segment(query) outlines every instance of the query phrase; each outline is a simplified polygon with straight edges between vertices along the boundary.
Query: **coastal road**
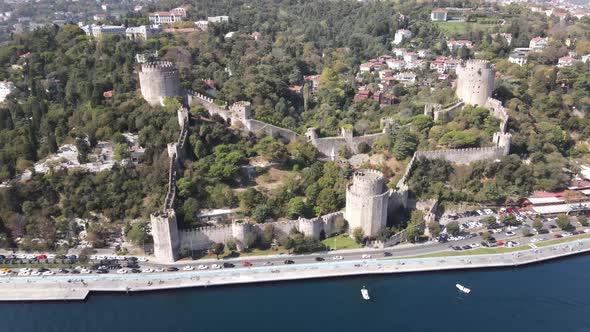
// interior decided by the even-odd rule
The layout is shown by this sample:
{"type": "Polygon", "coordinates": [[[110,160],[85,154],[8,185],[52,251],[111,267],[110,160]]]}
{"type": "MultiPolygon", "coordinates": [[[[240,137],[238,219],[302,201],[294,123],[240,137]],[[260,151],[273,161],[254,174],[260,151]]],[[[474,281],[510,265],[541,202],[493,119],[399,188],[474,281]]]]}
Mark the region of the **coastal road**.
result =
{"type": "MultiPolygon", "coordinates": [[[[153,267],[186,266],[188,265],[196,267],[203,264],[209,268],[214,264],[231,263],[238,267],[245,262],[249,262],[254,266],[285,265],[285,260],[290,260],[297,264],[320,264],[333,261],[348,261],[371,260],[384,257],[393,258],[397,258],[424,255],[444,251],[452,251],[451,246],[463,246],[475,243],[480,244],[483,240],[481,236],[477,236],[463,240],[451,241],[445,243],[429,242],[425,244],[409,245],[379,249],[366,248],[354,250],[338,251],[334,251],[321,253],[300,255],[283,255],[242,257],[225,259],[204,259],[192,261],[179,261],[172,264],[161,264],[154,262],[140,262],[141,267],[153,267]],[[319,256],[324,261],[316,261],[319,256]],[[370,255],[370,257],[363,258],[364,255],[370,255]]],[[[509,237],[504,232],[493,235],[497,241],[505,241],[509,240],[516,241],[521,245],[531,244],[531,239],[543,237],[548,240],[553,238],[554,234],[562,233],[561,231],[529,237],[522,237],[519,230],[513,231],[517,234],[509,237]]]]}

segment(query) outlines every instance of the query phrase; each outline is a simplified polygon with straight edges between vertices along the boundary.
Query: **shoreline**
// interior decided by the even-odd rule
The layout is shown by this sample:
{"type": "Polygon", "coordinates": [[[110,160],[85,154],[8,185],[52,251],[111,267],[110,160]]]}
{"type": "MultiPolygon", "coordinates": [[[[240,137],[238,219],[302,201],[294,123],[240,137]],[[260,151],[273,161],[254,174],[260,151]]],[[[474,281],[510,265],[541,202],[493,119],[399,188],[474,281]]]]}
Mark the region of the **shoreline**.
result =
{"type": "Polygon", "coordinates": [[[579,239],[540,248],[534,248],[508,253],[485,254],[477,255],[416,258],[393,258],[291,265],[214,270],[150,274],[108,275],[61,276],[24,278],[20,277],[12,277],[0,278],[0,302],[60,301],[84,301],[93,292],[124,293],[143,293],[188,288],[261,283],[339,277],[369,275],[380,275],[398,273],[433,273],[441,271],[506,268],[542,263],[547,261],[586,253],[590,253],[590,239],[579,239]]]}

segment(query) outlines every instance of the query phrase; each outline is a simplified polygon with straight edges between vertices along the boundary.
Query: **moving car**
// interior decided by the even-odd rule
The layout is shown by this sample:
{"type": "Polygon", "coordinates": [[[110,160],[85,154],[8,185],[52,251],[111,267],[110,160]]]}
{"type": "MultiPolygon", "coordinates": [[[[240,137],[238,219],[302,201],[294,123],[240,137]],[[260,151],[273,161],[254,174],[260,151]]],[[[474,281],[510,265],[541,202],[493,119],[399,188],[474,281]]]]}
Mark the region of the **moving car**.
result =
{"type": "Polygon", "coordinates": [[[285,259],[284,264],[293,264],[296,263],[292,260],[286,260],[285,259]]]}
{"type": "Polygon", "coordinates": [[[223,266],[216,264],[211,265],[211,268],[214,269],[221,269],[222,267],[223,266]]]}
{"type": "Polygon", "coordinates": [[[246,261],[242,263],[242,267],[251,267],[252,265],[253,264],[247,261],[246,261]]]}
{"type": "Polygon", "coordinates": [[[317,262],[321,261],[324,261],[325,259],[321,257],[315,257],[315,261],[319,261],[317,262]]]}
{"type": "Polygon", "coordinates": [[[174,267],[168,267],[166,270],[169,272],[173,272],[178,271],[178,268],[174,267]]]}
{"type": "Polygon", "coordinates": [[[371,258],[371,255],[369,254],[363,254],[362,257],[363,259],[367,259],[371,258]]]}
{"type": "Polygon", "coordinates": [[[331,259],[336,260],[343,260],[343,257],[341,256],[335,256],[331,259]]]}
{"type": "Polygon", "coordinates": [[[184,271],[190,271],[194,270],[194,267],[192,266],[185,266],[181,269],[184,271]]]}

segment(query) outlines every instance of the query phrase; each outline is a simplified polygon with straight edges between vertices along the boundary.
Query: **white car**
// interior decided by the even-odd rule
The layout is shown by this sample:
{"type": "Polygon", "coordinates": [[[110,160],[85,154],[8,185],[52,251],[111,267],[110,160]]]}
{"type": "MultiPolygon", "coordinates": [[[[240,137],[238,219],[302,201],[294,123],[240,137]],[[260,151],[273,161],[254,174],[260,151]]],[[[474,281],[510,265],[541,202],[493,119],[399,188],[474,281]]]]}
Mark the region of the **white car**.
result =
{"type": "Polygon", "coordinates": [[[481,216],[484,215],[484,212],[480,210],[477,210],[476,213],[477,213],[481,216]]]}
{"type": "Polygon", "coordinates": [[[509,231],[504,234],[507,236],[513,236],[516,234],[514,232],[510,231],[509,231]]]}
{"type": "Polygon", "coordinates": [[[28,268],[24,267],[26,268],[22,268],[18,271],[21,272],[29,272],[30,274],[31,270],[32,269],[28,268]]]}
{"type": "Polygon", "coordinates": [[[117,272],[119,274],[127,274],[128,272],[129,271],[123,268],[120,269],[118,269],[117,272]]]}
{"type": "Polygon", "coordinates": [[[490,209],[484,209],[484,212],[488,215],[492,215],[493,213],[494,212],[490,209]]]}
{"type": "Polygon", "coordinates": [[[0,271],[0,276],[7,276],[10,274],[8,272],[4,271],[0,271]]]}
{"type": "Polygon", "coordinates": [[[80,273],[85,274],[90,274],[92,271],[88,269],[84,268],[83,267],[80,271],[80,273]]]}
{"type": "Polygon", "coordinates": [[[155,272],[164,272],[167,270],[164,268],[159,268],[155,269],[155,272]]]}
{"type": "Polygon", "coordinates": [[[147,262],[148,260],[148,259],[144,257],[140,257],[139,256],[138,261],[143,262],[147,262]]]}
{"type": "Polygon", "coordinates": [[[22,271],[18,273],[18,276],[29,276],[31,273],[28,271],[22,271]]]}
{"type": "Polygon", "coordinates": [[[590,229],[586,229],[585,228],[584,233],[590,233],[590,229]]]}
{"type": "Polygon", "coordinates": [[[479,248],[480,246],[481,245],[477,243],[473,243],[469,245],[473,248],[479,248]]]}
{"type": "Polygon", "coordinates": [[[336,260],[343,260],[343,257],[341,256],[335,256],[331,259],[336,260]]]}
{"type": "Polygon", "coordinates": [[[153,269],[149,268],[146,268],[142,269],[142,272],[145,273],[153,273],[154,271],[153,269]]]}
{"type": "Polygon", "coordinates": [[[46,271],[41,274],[44,276],[51,276],[55,274],[53,271],[46,271]]]}
{"type": "Polygon", "coordinates": [[[30,275],[33,276],[40,276],[41,274],[42,273],[38,271],[37,271],[30,272],[30,275]]]}
{"type": "Polygon", "coordinates": [[[371,255],[369,254],[363,254],[362,257],[363,259],[367,259],[371,258],[371,255]]]}
{"type": "Polygon", "coordinates": [[[214,264],[210,267],[213,269],[221,269],[222,267],[222,266],[217,264],[214,264]]]}
{"type": "Polygon", "coordinates": [[[500,228],[495,228],[497,229],[493,229],[492,232],[493,233],[495,234],[503,232],[502,231],[502,229],[500,228]]]}
{"type": "Polygon", "coordinates": [[[20,259],[26,259],[26,255],[22,254],[19,254],[15,256],[17,257],[15,258],[20,259]]]}
{"type": "Polygon", "coordinates": [[[561,235],[564,237],[568,237],[573,235],[572,233],[568,232],[563,232],[561,235]]]}
{"type": "Polygon", "coordinates": [[[513,247],[519,246],[521,244],[515,241],[509,241],[507,242],[506,243],[506,247],[512,248],[513,247]]]}
{"type": "Polygon", "coordinates": [[[540,241],[540,238],[533,238],[529,241],[532,243],[535,243],[540,241]]]}
{"type": "Polygon", "coordinates": [[[519,227],[515,226],[508,226],[507,229],[509,231],[517,230],[519,227]]]}
{"type": "Polygon", "coordinates": [[[197,269],[200,270],[204,270],[208,269],[208,266],[206,265],[198,265],[197,269]]]}
{"type": "Polygon", "coordinates": [[[47,254],[46,257],[47,255],[47,259],[55,259],[56,257],[56,255],[54,254],[47,254]]]}
{"type": "Polygon", "coordinates": [[[194,267],[192,266],[184,266],[183,269],[185,271],[190,271],[194,270],[194,267]]]}

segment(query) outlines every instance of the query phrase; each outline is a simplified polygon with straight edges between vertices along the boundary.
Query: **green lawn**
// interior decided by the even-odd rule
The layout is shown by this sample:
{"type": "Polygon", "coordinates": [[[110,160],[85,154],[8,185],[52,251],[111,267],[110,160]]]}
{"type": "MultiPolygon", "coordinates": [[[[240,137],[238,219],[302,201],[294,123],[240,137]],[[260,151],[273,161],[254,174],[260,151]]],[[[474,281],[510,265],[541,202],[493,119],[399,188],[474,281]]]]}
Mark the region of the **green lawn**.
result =
{"type": "Polygon", "coordinates": [[[401,259],[416,258],[442,257],[457,256],[462,256],[479,255],[490,254],[505,253],[521,251],[526,250],[531,248],[527,245],[520,246],[511,248],[507,247],[485,248],[481,248],[463,251],[445,251],[422,255],[414,256],[404,257],[401,259]]]}
{"type": "Polygon", "coordinates": [[[329,247],[329,248],[337,250],[344,249],[354,249],[359,248],[362,246],[358,244],[354,241],[354,240],[346,234],[342,234],[337,236],[325,239],[321,242],[323,243],[329,247]]]}
{"type": "Polygon", "coordinates": [[[538,247],[544,247],[561,243],[569,242],[578,239],[589,238],[590,234],[581,234],[583,235],[578,235],[562,238],[541,242],[536,243],[534,244],[538,247]]]}
{"type": "Polygon", "coordinates": [[[491,29],[497,25],[493,24],[482,24],[474,22],[434,22],[443,33],[448,37],[459,35],[463,35],[467,33],[468,29],[471,29],[471,31],[484,31],[493,30],[491,29]]]}

